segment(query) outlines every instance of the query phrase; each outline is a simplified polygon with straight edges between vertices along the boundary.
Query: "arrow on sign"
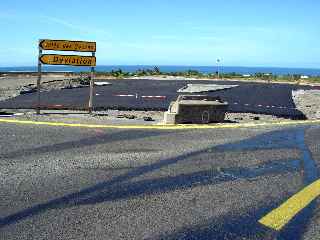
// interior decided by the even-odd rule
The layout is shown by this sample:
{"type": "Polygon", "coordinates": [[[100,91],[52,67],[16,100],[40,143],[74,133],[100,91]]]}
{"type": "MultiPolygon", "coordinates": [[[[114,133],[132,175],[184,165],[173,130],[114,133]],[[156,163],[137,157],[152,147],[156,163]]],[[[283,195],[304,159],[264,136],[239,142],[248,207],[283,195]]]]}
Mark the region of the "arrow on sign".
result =
{"type": "Polygon", "coordinates": [[[63,65],[82,66],[96,66],[96,58],[92,56],[87,56],[67,55],[47,54],[41,55],[39,59],[42,64],[53,65],[63,65]]]}

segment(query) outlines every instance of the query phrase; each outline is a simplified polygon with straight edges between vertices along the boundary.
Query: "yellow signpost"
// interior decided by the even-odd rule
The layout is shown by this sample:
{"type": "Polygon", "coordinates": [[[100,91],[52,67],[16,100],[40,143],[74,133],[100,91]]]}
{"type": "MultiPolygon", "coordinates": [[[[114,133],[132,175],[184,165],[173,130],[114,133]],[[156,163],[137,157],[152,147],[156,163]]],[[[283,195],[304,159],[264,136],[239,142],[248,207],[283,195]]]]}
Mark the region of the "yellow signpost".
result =
{"type": "Polygon", "coordinates": [[[75,41],[59,40],[50,40],[46,39],[44,40],[40,40],[39,47],[43,50],[65,51],[87,52],[96,52],[96,43],[94,42],[75,41]]]}
{"type": "Polygon", "coordinates": [[[87,56],[69,55],[65,55],[49,54],[45,54],[41,56],[40,57],[40,61],[42,64],[57,65],[63,65],[82,66],[96,66],[96,58],[92,56],[87,56]]]}
{"type": "Polygon", "coordinates": [[[38,78],[37,82],[38,100],[38,104],[37,113],[40,114],[40,94],[41,72],[41,68],[42,64],[53,65],[60,65],[83,66],[87,66],[91,67],[90,85],[89,98],[89,112],[91,113],[93,109],[94,75],[95,68],[96,64],[96,59],[95,55],[96,49],[96,42],[75,41],[59,40],[52,40],[47,39],[43,40],[39,40],[39,46],[38,69],[38,78]],[[42,50],[64,51],[85,52],[91,52],[93,56],[66,55],[52,54],[42,54],[42,50]]]}

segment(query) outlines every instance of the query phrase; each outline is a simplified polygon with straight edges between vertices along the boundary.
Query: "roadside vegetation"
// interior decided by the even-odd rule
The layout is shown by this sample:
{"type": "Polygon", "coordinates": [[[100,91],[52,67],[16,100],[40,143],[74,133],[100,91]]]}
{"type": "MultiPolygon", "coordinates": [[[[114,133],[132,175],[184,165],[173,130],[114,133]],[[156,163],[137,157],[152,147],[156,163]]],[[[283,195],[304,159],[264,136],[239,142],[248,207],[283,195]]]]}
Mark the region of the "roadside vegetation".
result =
{"type": "MultiPolygon", "coordinates": [[[[274,82],[290,82],[299,84],[300,83],[320,83],[320,76],[308,76],[308,78],[304,78],[298,74],[276,75],[269,73],[260,73],[260,72],[250,75],[245,75],[234,72],[228,73],[204,73],[191,69],[186,71],[178,72],[162,72],[158,66],[148,69],[139,69],[134,72],[126,72],[121,69],[113,70],[109,72],[97,72],[94,74],[98,77],[103,77],[120,78],[118,79],[133,77],[142,77],[153,76],[166,77],[170,76],[179,77],[193,78],[202,79],[236,79],[253,81],[254,80],[260,80],[274,82]]],[[[83,72],[79,75],[88,75],[88,72],[83,72]]]]}

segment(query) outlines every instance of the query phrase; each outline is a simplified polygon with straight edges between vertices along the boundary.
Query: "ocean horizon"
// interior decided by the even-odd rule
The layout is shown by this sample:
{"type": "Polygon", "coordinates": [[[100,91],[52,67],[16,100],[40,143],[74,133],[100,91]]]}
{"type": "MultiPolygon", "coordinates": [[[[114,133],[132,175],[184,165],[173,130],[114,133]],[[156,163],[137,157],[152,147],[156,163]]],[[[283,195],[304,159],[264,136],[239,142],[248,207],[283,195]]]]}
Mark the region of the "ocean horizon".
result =
{"type": "MultiPolygon", "coordinates": [[[[320,76],[320,69],[314,68],[294,68],[286,67],[288,68],[280,67],[254,67],[232,66],[185,66],[163,65],[101,65],[96,67],[96,72],[108,72],[120,69],[126,72],[134,72],[140,69],[152,69],[156,66],[159,66],[160,71],[168,73],[173,72],[181,72],[191,70],[195,70],[206,74],[210,73],[214,73],[218,71],[222,73],[230,73],[234,72],[240,74],[245,74],[266,73],[271,73],[275,75],[289,75],[295,74],[311,76],[320,76]]],[[[42,72],[78,72],[89,71],[91,68],[87,67],[59,66],[42,66],[42,72]]],[[[0,67],[0,72],[37,72],[37,66],[19,66],[17,67],[0,67]]]]}

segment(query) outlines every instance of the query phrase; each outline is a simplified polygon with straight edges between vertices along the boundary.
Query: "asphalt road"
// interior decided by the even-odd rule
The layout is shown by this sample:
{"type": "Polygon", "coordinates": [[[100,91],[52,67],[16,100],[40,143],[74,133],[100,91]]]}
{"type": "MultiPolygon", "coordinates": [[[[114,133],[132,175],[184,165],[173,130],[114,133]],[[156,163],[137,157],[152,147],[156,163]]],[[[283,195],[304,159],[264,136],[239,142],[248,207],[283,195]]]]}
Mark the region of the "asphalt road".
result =
{"type": "MultiPolygon", "coordinates": [[[[176,100],[178,95],[177,90],[190,83],[224,84],[228,85],[238,84],[240,87],[208,93],[213,96],[219,96],[230,104],[229,112],[246,112],[262,114],[267,114],[294,119],[303,119],[306,117],[299,110],[295,109],[295,105],[292,99],[292,89],[307,89],[311,87],[296,86],[287,84],[276,84],[221,81],[211,81],[155,80],[107,80],[113,85],[96,87],[96,95],[94,101],[94,107],[98,110],[106,109],[133,110],[167,110],[170,102],[176,100]],[[147,98],[144,96],[164,96],[161,98],[147,98]],[[132,95],[130,96],[118,96],[120,95],[132,95]]],[[[87,109],[89,90],[88,88],[77,88],[79,89],[58,90],[42,93],[41,101],[41,105],[45,108],[74,109],[87,109]]],[[[37,93],[22,95],[4,102],[0,102],[0,108],[35,108],[37,105],[37,93]]]]}
{"type": "Polygon", "coordinates": [[[138,130],[94,129],[28,125],[0,123],[0,173],[1,179],[0,194],[1,198],[0,211],[0,239],[179,239],[274,239],[320,239],[320,203],[315,201],[300,213],[280,231],[275,231],[258,223],[258,220],[319,177],[320,152],[319,148],[320,126],[242,128],[231,129],[179,130],[138,130]]]}

